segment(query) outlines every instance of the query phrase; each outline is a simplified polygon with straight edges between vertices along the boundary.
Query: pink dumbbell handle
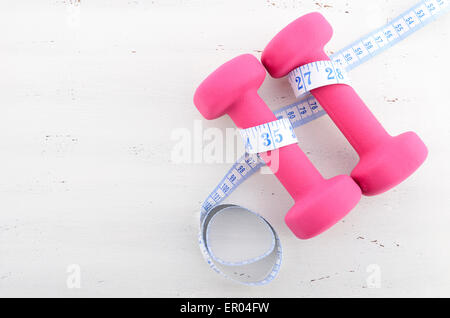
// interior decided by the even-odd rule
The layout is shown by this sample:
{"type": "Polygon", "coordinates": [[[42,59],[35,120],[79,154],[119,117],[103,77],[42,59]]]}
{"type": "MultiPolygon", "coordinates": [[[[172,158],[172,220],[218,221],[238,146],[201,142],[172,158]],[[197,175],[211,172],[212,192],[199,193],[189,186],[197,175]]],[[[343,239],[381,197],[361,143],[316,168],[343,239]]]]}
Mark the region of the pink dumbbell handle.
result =
{"type": "MultiPolygon", "coordinates": [[[[324,179],[300,148],[295,144],[275,150],[279,152],[279,161],[278,165],[271,165],[266,157],[270,157],[270,153],[261,154],[261,156],[266,162],[291,196],[296,200],[310,191],[313,191],[316,185],[324,181],[324,179]]],[[[244,95],[229,109],[228,114],[239,129],[245,129],[278,120],[274,114],[259,96],[256,91],[249,91],[244,95]]]]}
{"type": "MultiPolygon", "coordinates": [[[[375,117],[352,87],[345,85],[336,84],[322,87],[312,90],[311,93],[317,100],[344,135],[360,156],[375,148],[391,137],[375,117]]],[[[326,60],[330,59],[323,51],[315,55],[315,61],[326,60]]]]}

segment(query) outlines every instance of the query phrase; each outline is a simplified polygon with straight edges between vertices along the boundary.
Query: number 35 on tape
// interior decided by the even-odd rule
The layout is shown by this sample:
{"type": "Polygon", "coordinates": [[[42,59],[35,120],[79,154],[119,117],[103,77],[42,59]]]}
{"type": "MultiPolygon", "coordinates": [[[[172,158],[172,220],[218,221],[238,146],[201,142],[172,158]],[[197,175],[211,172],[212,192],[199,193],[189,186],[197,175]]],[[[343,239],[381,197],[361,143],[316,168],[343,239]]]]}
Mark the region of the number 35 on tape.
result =
{"type": "Polygon", "coordinates": [[[248,154],[254,154],[261,153],[273,150],[293,144],[298,143],[298,140],[296,136],[291,123],[289,119],[283,117],[282,119],[246,129],[239,130],[244,142],[246,151],[248,154]]]}

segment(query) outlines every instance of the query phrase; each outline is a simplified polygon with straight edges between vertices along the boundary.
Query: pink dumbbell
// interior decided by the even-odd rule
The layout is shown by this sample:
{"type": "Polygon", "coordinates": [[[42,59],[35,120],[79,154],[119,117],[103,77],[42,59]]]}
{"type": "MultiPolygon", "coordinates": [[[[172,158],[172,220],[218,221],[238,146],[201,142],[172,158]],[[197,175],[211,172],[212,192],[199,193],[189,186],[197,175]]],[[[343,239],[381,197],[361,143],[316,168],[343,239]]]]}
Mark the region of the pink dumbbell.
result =
{"type": "MultiPolygon", "coordinates": [[[[359,155],[360,161],[351,174],[353,178],[360,186],[364,195],[375,195],[389,190],[407,178],[425,161],[428,151],[421,139],[413,132],[408,132],[395,137],[389,135],[356,93],[353,88],[347,85],[336,84],[315,89],[311,92],[352,145],[359,155]]],[[[331,26],[320,13],[310,13],[294,21],[276,35],[263,51],[262,62],[270,74],[276,78],[283,77],[296,68],[317,61],[330,60],[323,50],[324,45],[331,39],[333,31],[331,26]]]]}
{"type": "MultiPolygon", "coordinates": [[[[295,205],[290,209],[285,218],[286,223],[296,236],[303,239],[307,239],[316,236],[329,228],[341,219],[360,201],[361,191],[357,184],[348,176],[343,175],[327,180],[323,178],[296,143],[279,149],[279,162],[278,169],[271,169],[295,201],[295,205]]],[[[265,69],[254,56],[248,54],[237,57],[221,66],[206,79],[201,84],[195,92],[194,103],[202,115],[209,120],[218,118],[226,114],[230,116],[238,128],[244,129],[260,125],[277,120],[274,114],[259,96],[257,91],[265,79],[266,73],[265,69]]],[[[266,153],[261,156],[266,158],[270,157],[270,153],[266,153]]]]}

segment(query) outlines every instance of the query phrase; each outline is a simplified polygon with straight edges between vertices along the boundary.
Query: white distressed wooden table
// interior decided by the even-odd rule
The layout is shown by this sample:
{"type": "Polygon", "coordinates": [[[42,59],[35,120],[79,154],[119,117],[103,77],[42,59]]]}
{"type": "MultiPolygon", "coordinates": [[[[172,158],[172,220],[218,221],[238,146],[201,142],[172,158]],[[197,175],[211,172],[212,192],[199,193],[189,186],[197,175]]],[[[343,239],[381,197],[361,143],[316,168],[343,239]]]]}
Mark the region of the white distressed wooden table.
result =
{"type": "MultiPolygon", "coordinates": [[[[331,21],[336,33],[326,50],[333,51],[386,22],[413,4],[415,0],[339,1],[274,0],[268,1],[129,1],[25,1],[1,0],[0,9],[0,296],[185,296],[286,297],[339,296],[450,296],[450,258],[448,244],[450,237],[450,167],[448,87],[450,36],[450,17],[446,16],[385,53],[352,72],[353,85],[392,135],[414,129],[424,140],[431,151],[426,164],[413,176],[394,190],[376,197],[364,198],[352,213],[326,234],[309,241],[296,240],[283,223],[283,214],[292,206],[292,200],[273,176],[259,174],[251,178],[229,200],[262,213],[275,226],[283,241],[284,257],[281,273],[273,283],[263,287],[248,287],[223,279],[208,268],[197,247],[198,215],[201,202],[226,171],[230,164],[173,163],[174,131],[186,130],[193,133],[195,123],[202,123],[203,129],[235,127],[228,117],[208,122],[203,119],[192,103],[194,90],[204,77],[220,64],[241,53],[252,53],[257,56],[275,33],[293,19],[311,11],[320,11],[331,21]],[[367,282],[374,270],[379,272],[380,288],[369,288],[367,282]]],[[[356,154],[328,117],[324,117],[296,130],[302,148],[326,177],[350,172],[357,160],[356,154]]],[[[274,110],[295,100],[286,81],[268,78],[259,92],[274,110]]]]}

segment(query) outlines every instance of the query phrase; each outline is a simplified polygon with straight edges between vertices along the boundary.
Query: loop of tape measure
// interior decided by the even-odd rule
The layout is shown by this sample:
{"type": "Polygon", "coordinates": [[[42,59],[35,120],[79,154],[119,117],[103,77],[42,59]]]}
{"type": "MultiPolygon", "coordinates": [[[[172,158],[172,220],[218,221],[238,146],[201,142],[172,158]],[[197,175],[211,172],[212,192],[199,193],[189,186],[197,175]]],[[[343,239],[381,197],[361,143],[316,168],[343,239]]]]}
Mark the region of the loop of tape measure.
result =
{"type": "Polygon", "coordinates": [[[281,265],[282,253],[280,241],[276,232],[267,220],[256,213],[242,207],[229,204],[231,205],[217,205],[207,212],[205,211],[201,224],[201,230],[199,236],[199,243],[202,253],[210,267],[218,273],[226,277],[248,285],[263,285],[268,283],[274,279],[278,273],[281,265]],[[225,260],[220,256],[216,255],[213,251],[217,241],[226,247],[224,254],[233,259],[231,260],[225,260]],[[215,237],[211,237],[212,228],[220,229],[223,231],[215,237]],[[230,238],[230,231],[241,235],[230,238]],[[259,250],[254,248],[255,244],[263,247],[259,250]],[[243,251],[236,257],[238,248],[243,251]],[[256,232],[264,232],[257,235],[251,235],[256,232]],[[222,220],[217,221],[215,220],[222,218],[222,220]],[[247,243],[243,246],[242,242],[247,243]]]}
{"type": "Polygon", "coordinates": [[[232,166],[203,204],[201,210],[200,221],[199,246],[206,261],[213,270],[226,277],[247,285],[264,285],[274,279],[279,271],[282,258],[282,253],[280,241],[276,232],[270,224],[260,215],[240,206],[227,204],[219,204],[226,198],[243,182],[265,165],[264,161],[257,155],[245,154],[232,166]],[[255,256],[235,258],[231,261],[226,260],[222,253],[213,251],[220,239],[225,240],[225,255],[230,257],[230,253],[236,253],[242,250],[241,254],[250,254],[255,256]],[[262,230],[257,241],[253,240],[253,244],[242,246],[241,242],[250,239],[244,235],[254,233],[255,227],[262,230]],[[211,234],[213,225],[217,228],[224,230],[226,238],[222,235],[215,238],[216,244],[211,234]],[[270,243],[260,249],[255,251],[254,246],[262,240],[270,243]],[[233,245],[233,240],[229,240],[229,236],[234,234],[238,236],[234,241],[240,243],[233,245]],[[235,217],[230,221],[223,218],[227,216],[235,217]],[[237,225],[241,226],[237,232],[237,225]]]}
{"type": "MultiPolygon", "coordinates": [[[[243,182],[265,165],[258,154],[244,154],[230,169],[204,202],[201,209],[199,242],[200,248],[210,267],[218,273],[236,281],[248,285],[263,285],[273,280],[279,272],[282,256],[282,251],[280,241],[274,228],[260,215],[240,206],[228,204],[220,204],[243,182]],[[258,236],[252,236],[253,232],[248,230],[250,226],[255,228],[258,236]],[[255,247],[258,243],[262,243],[262,247],[255,247]],[[248,252],[250,256],[243,255],[248,252]],[[238,256],[232,254],[237,252],[238,256]]],[[[354,42],[330,57],[334,66],[340,65],[346,72],[367,61],[415,32],[448,11],[450,7],[450,0],[424,0],[415,5],[384,26],[354,42]]],[[[296,128],[326,114],[315,98],[300,88],[301,84],[305,84],[305,72],[309,71],[306,66],[293,71],[289,77],[291,84],[295,83],[297,87],[293,86],[296,97],[301,96],[300,100],[293,104],[284,107],[274,112],[278,119],[289,120],[292,127],[296,128]],[[302,75],[300,86],[295,77],[302,75]]],[[[316,81],[326,83],[328,77],[324,80],[322,76],[331,72],[324,65],[324,69],[316,81]]],[[[307,90],[312,89],[314,77],[310,84],[307,76],[305,86],[307,90]]],[[[334,68],[332,76],[337,74],[334,68]]]]}

